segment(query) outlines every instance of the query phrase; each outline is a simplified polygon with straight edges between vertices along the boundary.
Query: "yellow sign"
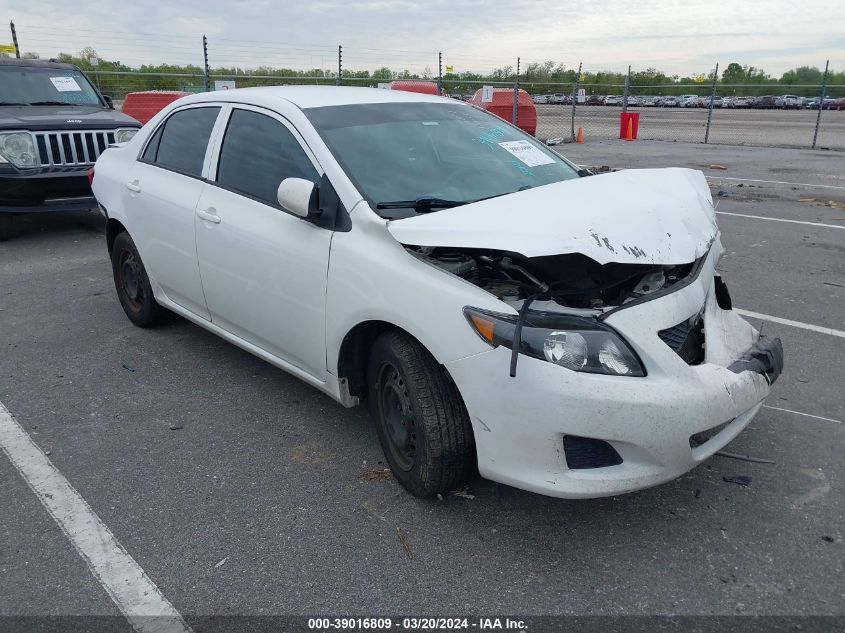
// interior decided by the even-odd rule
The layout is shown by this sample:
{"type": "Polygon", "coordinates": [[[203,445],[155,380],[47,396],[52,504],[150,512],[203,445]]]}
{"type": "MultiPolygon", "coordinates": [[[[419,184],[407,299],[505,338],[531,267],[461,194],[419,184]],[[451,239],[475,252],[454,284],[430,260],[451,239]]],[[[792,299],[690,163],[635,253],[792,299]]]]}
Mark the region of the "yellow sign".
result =
{"type": "Polygon", "coordinates": [[[16,51],[16,47],[12,44],[0,44],[0,53],[15,53],[16,51]]]}
{"type": "Polygon", "coordinates": [[[446,65],[445,67],[445,71],[448,73],[453,73],[454,71],[454,66],[452,65],[446,65]]]}
{"type": "Polygon", "coordinates": [[[584,73],[581,73],[579,77],[579,81],[581,82],[585,81],[586,77],[584,73]]]}
{"type": "Polygon", "coordinates": [[[706,81],[707,77],[703,74],[699,74],[694,77],[694,81],[698,83],[702,83],[706,81]]]}

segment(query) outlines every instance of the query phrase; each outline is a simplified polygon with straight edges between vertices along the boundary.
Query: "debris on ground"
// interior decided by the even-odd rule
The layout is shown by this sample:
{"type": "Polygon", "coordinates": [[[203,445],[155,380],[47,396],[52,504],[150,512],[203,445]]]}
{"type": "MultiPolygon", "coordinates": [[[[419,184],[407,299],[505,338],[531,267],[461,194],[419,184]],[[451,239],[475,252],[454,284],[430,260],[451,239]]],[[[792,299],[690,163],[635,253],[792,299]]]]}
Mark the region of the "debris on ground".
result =
{"type": "Polygon", "coordinates": [[[406,536],[402,528],[397,526],[397,536],[400,543],[408,558],[408,559],[413,560],[413,554],[407,541],[406,536]]]}
{"type": "Polygon", "coordinates": [[[475,495],[471,494],[469,487],[466,486],[462,488],[451,492],[450,495],[464,498],[469,499],[474,499],[475,495]]]}
{"type": "Polygon", "coordinates": [[[743,486],[749,486],[752,480],[751,476],[740,475],[735,476],[724,476],[722,480],[728,483],[732,483],[743,486]]]}
{"type": "Polygon", "coordinates": [[[170,430],[180,430],[184,428],[183,425],[179,424],[171,424],[169,427],[170,430]]]}
{"type": "Polygon", "coordinates": [[[548,146],[552,146],[562,144],[565,140],[561,137],[555,137],[557,138],[552,138],[547,140],[546,143],[548,146]]]}
{"type": "Polygon", "coordinates": [[[720,189],[717,193],[717,196],[720,197],[727,197],[729,196],[728,192],[721,190],[720,189]]]}
{"type": "Polygon", "coordinates": [[[799,198],[799,202],[803,202],[807,203],[811,202],[815,202],[815,198],[809,197],[805,197],[807,198],[799,198]]]}
{"type": "Polygon", "coordinates": [[[767,459],[723,451],[719,451],[714,454],[718,456],[754,463],[769,464],[775,464],[776,462],[767,459]]]}
{"type": "Polygon", "coordinates": [[[359,476],[361,481],[383,481],[393,479],[390,469],[386,468],[382,469],[369,469],[362,472],[359,476]]]}
{"type": "Polygon", "coordinates": [[[710,164],[709,167],[710,169],[723,170],[728,170],[727,166],[719,164],[710,164]]]}
{"type": "Polygon", "coordinates": [[[832,536],[828,535],[824,535],[820,537],[822,538],[821,539],[829,543],[831,543],[835,542],[835,538],[832,536]]]}
{"type": "Polygon", "coordinates": [[[228,556],[224,558],[217,563],[216,563],[214,567],[216,568],[220,568],[222,566],[228,561],[229,557],[230,556],[228,556]]]}
{"type": "Polygon", "coordinates": [[[126,364],[127,363],[122,363],[122,367],[126,370],[132,373],[134,373],[136,370],[132,367],[126,364]]]}

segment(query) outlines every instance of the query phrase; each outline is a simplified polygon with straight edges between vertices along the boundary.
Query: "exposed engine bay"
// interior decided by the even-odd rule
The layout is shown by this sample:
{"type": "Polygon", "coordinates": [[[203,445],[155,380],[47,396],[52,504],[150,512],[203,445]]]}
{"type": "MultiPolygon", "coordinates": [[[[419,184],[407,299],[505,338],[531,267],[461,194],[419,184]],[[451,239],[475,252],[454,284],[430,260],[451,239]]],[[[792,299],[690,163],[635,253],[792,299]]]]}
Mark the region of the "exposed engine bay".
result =
{"type": "Polygon", "coordinates": [[[528,299],[533,297],[530,309],[541,311],[580,310],[605,311],[659,291],[666,291],[694,274],[697,262],[678,265],[632,264],[610,263],[603,265],[580,253],[527,258],[518,253],[484,249],[405,246],[409,252],[422,259],[478,286],[517,309],[528,299]]]}

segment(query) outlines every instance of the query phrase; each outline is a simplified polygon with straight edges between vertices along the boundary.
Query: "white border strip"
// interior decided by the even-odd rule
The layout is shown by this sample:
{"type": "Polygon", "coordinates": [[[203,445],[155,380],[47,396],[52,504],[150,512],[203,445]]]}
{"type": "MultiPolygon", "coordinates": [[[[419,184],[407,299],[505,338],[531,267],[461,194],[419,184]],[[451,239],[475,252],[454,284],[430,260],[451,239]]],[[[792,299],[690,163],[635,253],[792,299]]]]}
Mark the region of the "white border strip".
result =
{"type": "Polygon", "coordinates": [[[733,311],[741,315],[789,326],[807,330],[838,337],[845,338],[845,331],[815,325],[754,312],[733,307],[733,311]]]}
{"type": "Polygon", "coordinates": [[[771,217],[748,214],[735,213],[729,212],[716,211],[717,214],[738,217],[749,218],[761,220],[789,223],[837,229],[845,229],[845,225],[836,225],[813,222],[771,217]]]}
{"type": "Polygon", "coordinates": [[[181,616],[70,483],[56,468],[4,406],[0,402],[0,447],[67,537],[124,616],[138,633],[190,633],[191,629],[181,616]]]}
{"type": "Polygon", "coordinates": [[[845,190],[845,186],[804,183],[799,183],[779,181],[774,181],[754,179],[716,176],[710,176],[706,175],[705,178],[713,180],[724,180],[746,182],[750,182],[787,185],[805,187],[825,188],[845,190]]]}
{"type": "Polygon", "coordinates": [[[783,408],[767,405],[763,405],[763,408],[789,413],[797,415],[811,418],[835,423],[839,424],[843,424],[843,422],[839,420],[834,419],[816,415],[809,414],[801,412],[783,408]]]}

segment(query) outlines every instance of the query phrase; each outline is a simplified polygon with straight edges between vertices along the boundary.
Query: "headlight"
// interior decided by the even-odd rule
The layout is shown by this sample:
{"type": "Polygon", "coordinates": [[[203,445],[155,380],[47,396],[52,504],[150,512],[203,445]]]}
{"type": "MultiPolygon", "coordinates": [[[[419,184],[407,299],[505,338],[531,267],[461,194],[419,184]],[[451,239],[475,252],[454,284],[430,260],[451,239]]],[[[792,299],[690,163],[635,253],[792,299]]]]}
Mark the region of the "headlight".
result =
{"type": "Polygon", "coordinates": [[[8,162],[20,168],[27,168],[36,167],[38,163],[36,160],[35,148],[32,136],[28,133],[16,132],[18,133],[10,133],[0,134],[0,162],[8,162]]]}
{"type": "MultiPolygon", "coordinates": [[[[519,352],[526,355],[553,363],[574,371],[622,376],[642,377],[646,375],[645,369],[635,353],[616,331],[604,324],[593,319],[554,313],[529,313],[523,324],[519,352]]],[[[513,345],[517,316],[494,313],[467,307],[463,312],[479,336],[494,347],[501,345],[513,350],[513,345]]]]}
{"type": "Polygon", "coordinates": [[[133,138],[138,131],[138,128],[120,128],[115,130],[115,143],[123,143],[127,142],[133,138]]]}

